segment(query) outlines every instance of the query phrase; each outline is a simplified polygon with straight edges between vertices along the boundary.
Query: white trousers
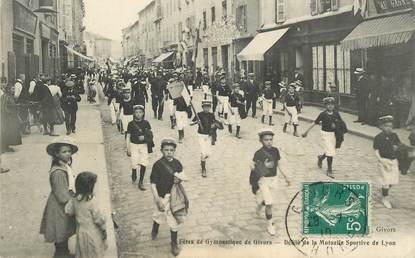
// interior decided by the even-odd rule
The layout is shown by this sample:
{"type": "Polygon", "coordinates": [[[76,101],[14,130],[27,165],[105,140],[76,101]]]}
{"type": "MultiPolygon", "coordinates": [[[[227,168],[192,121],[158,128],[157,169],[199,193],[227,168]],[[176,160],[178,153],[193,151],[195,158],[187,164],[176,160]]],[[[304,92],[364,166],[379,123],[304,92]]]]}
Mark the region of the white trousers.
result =
{"type": "Polygon", "coordinates": [[[229,103],[229,97],[227,96],[218,96],[218,111],[219,113],[223,112],[224,113],[228,113],[229,103]]]}
{"type": "Polygon", "coordinates": [[[177,111],[175,112],[176,118],[177,130],[183,130],[188,124],[188,116],[186,111],[177,111]]]}
{"type": "Polygon", "coordinates": [[[115,106],[113,102],[111,102],[109,106],[110,113],[111,117],[111,123],[114,124],[116,123],[116,115],[115,106]]]}
{"type": "Polygon", "coordinates": [[[380,173],[380,184],[385,187],[389,187],[389,185],[394,185],[399,183],[399,176],[400,172],[399,171],[398,160],[396,159],[392,160],[386,159],[382,159],[382,161],[377,163],[379,164],[378,165],[380,173]]]}
{"type": "Polygon", "coordinates": [[[164,103],[166,103],[168,112],[169,112],[169,116],[173,116],[175,115],[175,111],[174,100],[170,99],[169,99],[164,103]]]}
{"type": "Polygon", "coordinates": [[[148,151],[147,144],[138,144],[130,143],[131,153],[131,164],[133,169],[137,168],[138,165],[143,166],[148,166],[148,151]]]}
{"type": "Polygon", "coordinates": [[[238,108],[236,107],[231,107],[231,112],[228,113],[228,122],[230,125],[234,125],[239,126],[241,125],[241,119],[238,108]]]}
{"type": "Polygon", "coordinates": [[[273,114],[272,103],[272,99],[268,100],[269,99],[264,99],[263,102],[263,115],[268,116],[272,116],[273,114]]]}
{"type": "Polygon", "coordinates": [[[208,135],[202,134],[198,134],[198,139],[201,150],[201,155],[205,158],[209,157],[211,154],[211,137],[208,135]]]}
{"type": "Polygon", "coordinates": [[[160,225],[166,223],[166,221],[172,231],[177,232],[179,228],[179,226],[171,211],[170,206],[170,194],[166,194],[164,198],[161,198],[161,202],[163,203],[165,207],[165,211],[160,211],[156,204],[153,214],[153,221],[154,221],[160,225]]]}
{"type": "Polygon", "coordinates": [[[324,153],[325,155],[330,157],[334,157],[336,153],[336,141],[335,134],[334,132],[330,132],[322,131],[321,129],[322,148],[323,146],[324,153]]]}
{"type": "Polygon", "coordinates": [[[275,177],[261,177],[258,182],[259,188],[259,189],[256,193],[256,198],[257,204],[261,204],[263,202],[267,205],[272,205],[273,203],[273,199],[271,189],[275,187],[275,177]]]}
{"type": "Polygon", "coordinates": [[[297,110],[295,106],[291,107],[287,107],[285,113],[285,123],[298,125],[298,114],[297,110]]]}

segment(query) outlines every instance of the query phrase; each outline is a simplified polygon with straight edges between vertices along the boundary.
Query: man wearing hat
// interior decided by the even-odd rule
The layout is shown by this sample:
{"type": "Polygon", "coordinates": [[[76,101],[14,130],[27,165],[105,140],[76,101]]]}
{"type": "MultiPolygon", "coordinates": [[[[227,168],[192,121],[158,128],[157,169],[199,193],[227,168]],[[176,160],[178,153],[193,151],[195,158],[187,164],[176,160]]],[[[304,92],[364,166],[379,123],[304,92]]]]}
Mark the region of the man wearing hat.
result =
{"type": "Polygon", "coordinates": [[[299,105],[297,106],[297,110],[300,114],[302,109],[304,101],[304,97],[303,95],[304,91],[303,82],[300,80],[298,80],[294,82],[296,85],[295,90],[299,97],[299,105]]]}
{"type": "Polygon", "coordinates": [[[271,86],[271,81],[266,81],[264,84],[264,89],[262,93],[263,112],[262,116],[261,121],[264,125],[265,121],[265,117],[268,116],[269,116],[269,125],[273,125],[272,121],[273,109],[273,100],[275,96],[275,93],[271,86]]]}
{"type": "Polygon", "coordinates": [[[210,111],[212,104],[211,100],[202,100],[202,107],[203,111],[198,113],[193,119],[193,123],[198,123],[199,126],[198,131],[198,138],[201,150],[201,159],[202,177],[207,177],[206,166],[206,160],[211,154],[212,131],[215,120],[215,116],[210,111]]]}
{"type": "Polygon", "coordinates": [[[364,69],[358,67],[354,72],[356,79],[355,84],[356,96],[358,112],[358,119],[354,122],[358,123],[359,122],[363,124],[367,123],[368,108],[369,96],[369,81],[367,77],[364,69]]]}
{"type": "Polygon", "coordinates": [[[397,134],[393,130],[393,124],[394,118],[390,115],[386,116],[379,117],[379,126],[382,132],[375,136],[373,146],[376,156],[378,160],[380,173],[380,179],[382,190],[382,202],[385,207],[389,209],[393,207],[392,206],[389,196],[389,191],[390,187],[399,183],[399,173],[398,152],[399,147],[401,142],[397,134]]]}
{"type": "Polygon", "coordinates": [[[282,81],[278,83],[279,89],[280,87],[279,91],[281,103],[283,104],[283,107],[281,111],[284,111],[285,109],[284,102],[285,104],[285,97],[288,91],[286,83],[283,81],[282,81]]]}
{"type": "Polygon", "coordinates": [[[296,85],[295,83],[291,83],[288,90],[287,94],[285,94],[284,102],[285,116],[285,123],[283,128],[283,132],[285,133],[289,124],[293,124],[294,130],[293,135],[297,137],[299,137],[297,130],[298,124],[298,114],[297,107],[299,104],[299,97],[296,93],[295,91],[296,85]]]}
{"type": "Polygon", "coordinates": [[[71,80],[66,80],[65,84],[66,85],[62,87],[62,95],[61,102],[62,108],[64,112],[65,118],[65,122],[67,134],[68,135],[72,134],[70,133],[75,133],[76,127],[76,116],[78,108],[78,102],[82,100],[80,96],[74,88],[75,87],[75,83],[71,80]]]}
{"type": "MultiPolygon", "coordinates": [[[[165,100],[169,114],[171,125],[171,129],[174,129],[176,126],[175,108],[174,101],[167,88],[166,86],[165,93],[165,100]]],[[[173,73],[172,76],[173,77],[169,79],[168,83],[173,83],[175,82],[177,77],[177,73],[173,73]]]]}
{"type": "Polygon", "coordinates": [[[154,118],[159,119],[157,120],[162,120],[163,111],[164,107],[164,92],[166,88],[167,84],[167,82],[162,79],[162,72],[160,69],[155,75],[155,77],[150,77],[149,81],[151,85],[152,104],[152,108],[154,113],[154,118]]]}
{"type": "Polygon", "coordinates": [[[141,105],[145,107],[146,102],[148,102],[148,96],[146,88],[147,81],[146,83],[145,77],[141,77],[141,78],[137,75],[133,77],[131,81],[132,87],[132,96],[134,103],[134,105],[141,105]]]}
{"type": "Polygon", "coordinates": [[[256,106],[257,102],[260,92],[260,88],[259,84],[255,79],[255,74],[253,73],[249,73],[248,76],[248,80],[242,86],[242,88],[245,94],[246,102],[246,110],[248,114],[251,107],[252,105],[252,117],[255,118],[256,114],[256,106]]]}

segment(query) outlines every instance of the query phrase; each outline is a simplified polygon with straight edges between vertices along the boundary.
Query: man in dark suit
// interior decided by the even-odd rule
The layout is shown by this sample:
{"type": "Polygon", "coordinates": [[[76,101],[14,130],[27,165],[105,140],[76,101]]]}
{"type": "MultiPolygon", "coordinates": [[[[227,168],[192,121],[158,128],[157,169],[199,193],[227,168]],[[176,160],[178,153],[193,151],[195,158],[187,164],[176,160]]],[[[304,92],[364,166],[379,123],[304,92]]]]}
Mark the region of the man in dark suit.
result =
{"type": "Polygon", "coordinates": [[[246,109],[247,113],[248,113],[252,105],[252,117],[255,118],[256,114],[256,105],[258,98],[260,94],[260,87],[259,83],[255,79],[255,74],[253,73],[249,73],[248,76],[248,80],[244,83],[243,88],[244,94],[245,92],[246,104],[246,109]]]}
{"type": "Polygon", "coordinates": [[[75,84],[72,80],[67,80],[64,86],[62,86],[62,93],[61,102],[62,108],[64,112],[65,118],[65,122],[67,133],[65,134],[70,135],[71,133],[75,133],[76,127],[76,116],[78,108],[78,104],[77,102],[81,101],[81,98],[77,91],[74,89],[75,84]]]}
{"type": "Polygon", "coordinates": [[[357,123],[360,122],[363,124],[367,123],[368,121],[367,117],[368,113],[369,91],[369,81],[363,68],[355,68],[357,69],[353,72],[356,76],[357,77],[355,86],[356,90],[357,105],[358,111],[358,118],[355,122],[357,123]]]}
{"type": "Polygon", "coordinates": [[[156,73],[155,77],[150,77],[149,81],[151,85],[152,104],[152,108],[154,113],[154,118],[159,119],[157,120],[162,120],[162,118],[164,107],[164,91],[167,85],[167,82],[162,79],[162,71],[160,71],[156,73]]]}

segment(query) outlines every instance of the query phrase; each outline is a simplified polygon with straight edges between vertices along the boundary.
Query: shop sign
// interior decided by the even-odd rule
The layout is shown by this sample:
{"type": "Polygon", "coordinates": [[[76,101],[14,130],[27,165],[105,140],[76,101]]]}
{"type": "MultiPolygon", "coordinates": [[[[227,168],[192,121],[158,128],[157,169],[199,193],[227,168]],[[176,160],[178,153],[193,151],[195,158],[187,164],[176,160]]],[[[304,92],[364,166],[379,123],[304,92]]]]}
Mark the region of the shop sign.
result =
{"type": "Polygon", "coordinates": [[[22,31],[31,35],[34,36],[36,31],[37,20],[37,16],[29,9],[20,3],[14,0],[13,5],[13,19],[14,29],[22,31]]]}
{"type": "Polygon", "coordinates": [[[373,0],[378,13],[383,13],[400,10],[412,8],[412,0],[373,0]]]}

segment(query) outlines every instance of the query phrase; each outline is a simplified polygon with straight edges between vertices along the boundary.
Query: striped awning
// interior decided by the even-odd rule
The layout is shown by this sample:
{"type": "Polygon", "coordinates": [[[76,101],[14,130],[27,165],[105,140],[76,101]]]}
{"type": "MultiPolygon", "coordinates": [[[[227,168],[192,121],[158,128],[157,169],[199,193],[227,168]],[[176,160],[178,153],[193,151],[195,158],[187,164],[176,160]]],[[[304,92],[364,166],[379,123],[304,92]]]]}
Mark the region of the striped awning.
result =
{"type": "Polygon", "coordinates": [[[65,46],[68,51],[75,55],[76,55],[85,60],[93,62],[94,60],[95,62],[95,60],[82,54],[83,53],[80,53],[73,49],[69,47],[65,46]]]}
{"type": "Polygon", "coordinates": [[[415,16],[409,13],[407,14],[402,14],[393,16],[367,20],[358,25],[341,43],[342,47],[345,49],[353,50],[358,49],[364,49],[372,47],[378,47],[404,43],[408,42],[411,38],[415,29],[415,16]]]}

